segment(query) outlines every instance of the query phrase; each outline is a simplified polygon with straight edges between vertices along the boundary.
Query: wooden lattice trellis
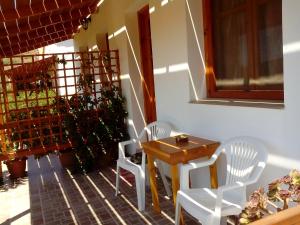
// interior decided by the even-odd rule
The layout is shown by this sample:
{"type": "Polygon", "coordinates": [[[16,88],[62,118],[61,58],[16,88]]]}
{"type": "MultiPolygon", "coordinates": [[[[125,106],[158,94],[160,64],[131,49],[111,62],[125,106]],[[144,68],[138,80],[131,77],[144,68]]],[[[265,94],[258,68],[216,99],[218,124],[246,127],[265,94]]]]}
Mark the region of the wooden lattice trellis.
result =
{"type": "Polygon", "coordinates": [[[68,105],[62,104],[75,97],[77,98],[84,95],[88,92],[91,97],[96,99],[100,96],[101,89],[110,87],[113,83],[114,86],[121,87],[118,51],[87,52],[64,53],[58,54],[22,55],[2,59],[0,67],[1,80],[0,89],[0,132],[1,142],[0,161],[9,159],[11,157],[21,157],[36,154],[41,154],[56,150],[60,150],[72,145],[70,141],[65,138],[62,122],[65,112],[68,111],[68,105]]]}

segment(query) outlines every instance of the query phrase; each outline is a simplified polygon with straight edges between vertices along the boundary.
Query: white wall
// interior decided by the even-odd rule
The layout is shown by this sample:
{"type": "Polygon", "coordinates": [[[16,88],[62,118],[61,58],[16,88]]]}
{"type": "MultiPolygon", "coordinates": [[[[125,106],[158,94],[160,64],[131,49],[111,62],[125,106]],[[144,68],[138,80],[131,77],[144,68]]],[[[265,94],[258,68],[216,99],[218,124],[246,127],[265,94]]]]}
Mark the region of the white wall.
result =
{"type": "MultiPolygon", "coordinates": [[[[273,178],[286,174],[292,168],[300,168],[299,133],[300,121],[298,117],[300,113],[300,104],[298,91],[300,82],[300,65],[299,61],[300,55],[300,35],[299,26],[300,16],[299,12],[300,0],[283,0],[283,30],[284,52],[284,83],[285,105],[284,109],[272,109],[249,107],[228,106],[197,104],[190,104],[190,100],[205,98],[206,94],[203,60],[204,53],[201,0],[169,0],[166,5],[161,6],[161,1],[150,0],[150,7],[154,6],[155,10],[151,15],[152,44],[155,75],[155,85],[158,120],[170,121],[178,130],[199,136],[222,141],[233,136],[244,135],[257,137],[263,140],[269,148],[270,155],[267,168],[260,181],[262,185],[271,182],[273,178]]],[[[120,49],[121,72],[126,75],[122,86],[128,102],[127,106],[130,113],[130,117],[138,133],[143,126],[143,121],[141,111],[143,112],[143,101],[139,70],[140,63],[136,11],[148,1],[129,1],[105,0],[97,15],[92,16],[93,29],[87,32],[82,31],[74,37],[77,47],[81,45],[93,46],[97,32],[107,32],[111,35],[125,24],[128,33],[123,32],[110,40],[111,49],[116,48],[120,49]]],[[[207,176],[201,171],[197,173],[202,176],[198,181],[199,185],[207,185],[207,176]]],[[[133,136],[134,130],[132,126],[131,132],[133,136]]]]}
{"type": "MultiPolygon", "coordinates": [[[[263,185],[272,181],[272,179],[285,174],[292,168],[296,168],[300,169],[300,152],[298,149],[298,140],[300,140],[298,129],[300,121],[297,116],[300,110],[300,106],[298,98],[298,85],[300,81],[298,60],[299,56],[299,52],[289,53],[284,54],[285,109],[272,109],[249,107],[225,106],[198,104],[193,104],[189,103],[189,99],[196,99],[193,90],[192,80],[196,83],[196,95],[200,98],[205,97],[206,90],[203,86],[204,74],[202,58],[204,54],[203,35],[202,19],[201,10],[201,1],[190,0],[186,1],[185,0],[177,1],[175,0],[164,6],[166,10],[170,10],[169,15],[175,14],[173,27],[177,28],[177,36],[184,33],[187,28],[188,32],[186,37],[182,37],[173,44],[169,43],[165,45],[159,38],[161,34],[154,34],[153,48],[158,56],[161,52],[168,53],[160,60],[155,60],[155,67],[161,67],[162,63],[168,59],[174,60],[168,63],[178,63],[177,59],[173,57],[177,51],[185,53],[182,48],[186,48],[188,56],[183,62],[187,62],[191,73],[191,77],[188,69],[179,73],[172,73],[168,72],[156,77],[156,94],[158,109],[158,119],[165,120],[175,123],[177,129],[199,136],[222,141],[233,136],[245,135],[257,137],[263,140],[269,148],[270,155],[268,165],[260,182],[263,185]],[[180,20],[178,10],[180,11],[181,4],[185,4],[186,20],[186,27],[178,25],[180,20]],[[195,24],[195,30],[192,26],[192,20],[195,24]],[[187,2],[190,7],[190,12],[187,6],[187,2]]],[[[297,10],[300,6],[300,2],[296,0],[283,1],[283,36],[284,46],[288,45],[295,42],[300,42],[300,33],[297,29],[297,22],[300,18],[299,14],[297,10]]],[[[170,30],[170,24],[165,24],[160,21],[161,16],[157,14],[153,14],[152,26],[157,27],[161,30],[170,30]]],[[[199,184],[205,185],[204,181],[199,179],[199,184]]]]}
{"type": "Polygon", "coordinates": [[[51,45],[45,46],[44,51],[45,54],[59,53],[63,53],[74,52],[74,46],[73,39],[71,39],[57,43],[51,45]]]}
{"type": "MultiPolygon", "coordinates": [[[[68,40],[57,43],[51,45],[45,46],[44,51],[45,54],[60,53],[70,53],[74,52],[74,43],[72,38],[68,40]]],[[[70,76],[72,76],[74,72],[73,70],[69,70],[63,71],[65,70],[60,70],[58,71],[57,72],[57,81],[59,86],[64,86],[65,85],[69,86],[67,89],[68,94],[70,95],[75,94],[74,79],[73,77],[69,77],[65,78],[65,75],[70,76]]],[[[64,65],[66,68],[71,68],[73,67],[73,63],[72,61],[68,61],[66,65],[58,64],[57,63],[57,68],[59,69],[63,69],[64,65]]],[[[66,89],[62,87],[63,88],[58,88],[58,90],[59,94],[63,96],[66,95],[66,89]]],[[[67,54],[65,55],[64,56],[65,60],[72,60],[72,54],[67,54]]],[[[61,59],[62,59],[62,55],[58,54],[57,57],[61,59]]]]}

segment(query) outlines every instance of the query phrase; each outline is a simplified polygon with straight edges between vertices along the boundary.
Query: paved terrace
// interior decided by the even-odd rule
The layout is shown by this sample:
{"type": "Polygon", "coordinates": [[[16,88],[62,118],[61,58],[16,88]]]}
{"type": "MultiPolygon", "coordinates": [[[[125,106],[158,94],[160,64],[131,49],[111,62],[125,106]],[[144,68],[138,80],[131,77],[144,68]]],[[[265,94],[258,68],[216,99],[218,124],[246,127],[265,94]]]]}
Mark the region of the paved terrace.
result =
{"type": "MultiPolygon", "coordinates": [[[[165,191],[160,183],[160,203],[162,210],[162,214],[155,213],[151,208],[151,193],[148,187],[146,194],[146,211],[141,213],[137,209],[137,202],[134,178],[130,173],[125,173],[120,183],[121,193],[118,197],[114,197],[115,189],[115,168],[113,167],[93,172],[86,175],[71,175],[65,170],[61,168],[57,155],[50,155],[37,160],[30,156],[27,166],[28,172],[28,177],[12,182],[8,177],[5,164],[4,167],[5,185],[0,188],[0,225],[17,224],[23,225],[32,224],[36,225],[43,224],[52,225],[65,224],[73,224],[88,225],[92,224],[115,225],[124,224],[133,225],[151,224],[158,225],[165,225],[174,224],[174,210],[172,200],[165,196],[165,191]]],[[[193,225],[198,223],[185,214],[184,218],[187,225],[193,225]]]]}

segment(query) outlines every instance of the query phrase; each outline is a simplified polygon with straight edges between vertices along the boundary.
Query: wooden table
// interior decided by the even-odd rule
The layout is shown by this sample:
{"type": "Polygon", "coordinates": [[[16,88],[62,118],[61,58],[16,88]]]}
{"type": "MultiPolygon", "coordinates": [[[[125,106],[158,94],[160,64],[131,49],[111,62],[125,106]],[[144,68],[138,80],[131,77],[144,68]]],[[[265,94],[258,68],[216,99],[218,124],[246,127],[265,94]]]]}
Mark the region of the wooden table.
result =
{"type": "MultiPolygon", "coordinates": [[[[176,198],[179,187],[178,164],[184,164],[191,160],[193,160],[204,157],[211,157],[217,148],[220,144],[219,142],[208,140],[187,135],[189,140],[187,143],[177,144],[175,140],[175,137],[171,137],[154,141],[151,141],[142,143],[142,147],[147,155],[148,163],[148,168],[150,176],[150,185],[152,194],[152,198],[155,211],[160,212],[160,209],[158,196],[156,178],[156,170],[154,164],[154,160],[158,159],[171,165],[171,170],[172,186],[174,206],[176,203],[176,198]]],[[[212,189],[218,187],[216,164],[210,166],[211,184],[212,189]]]]}

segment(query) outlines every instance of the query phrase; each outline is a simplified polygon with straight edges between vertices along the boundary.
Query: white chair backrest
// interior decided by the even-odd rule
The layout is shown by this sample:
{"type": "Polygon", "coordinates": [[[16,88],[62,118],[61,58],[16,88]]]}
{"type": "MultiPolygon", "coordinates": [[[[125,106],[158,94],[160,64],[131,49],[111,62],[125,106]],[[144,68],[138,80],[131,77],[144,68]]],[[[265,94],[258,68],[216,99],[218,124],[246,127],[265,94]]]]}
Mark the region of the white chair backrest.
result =
{"type": "Polygon", "coordinates": [[[142,132],[139,137],[139,140],[141,140],[146,133],[147,141],[150,141],[164,138],[169,137],[171,133],[171,129],[170,125],[164,122],[156,121],[147,125],[142,132]]]}
{"type": "Polygon", "coordinates": [[[227,166],[226,185],[230,185],[239,182],[245,182],[249,184],[254,183],[257,181],[265,166],[267,158],[267,151],[264,145],[260,140],[250,137],[236,137],[227,141],[218,148],[226,155],[227,166]]]}

